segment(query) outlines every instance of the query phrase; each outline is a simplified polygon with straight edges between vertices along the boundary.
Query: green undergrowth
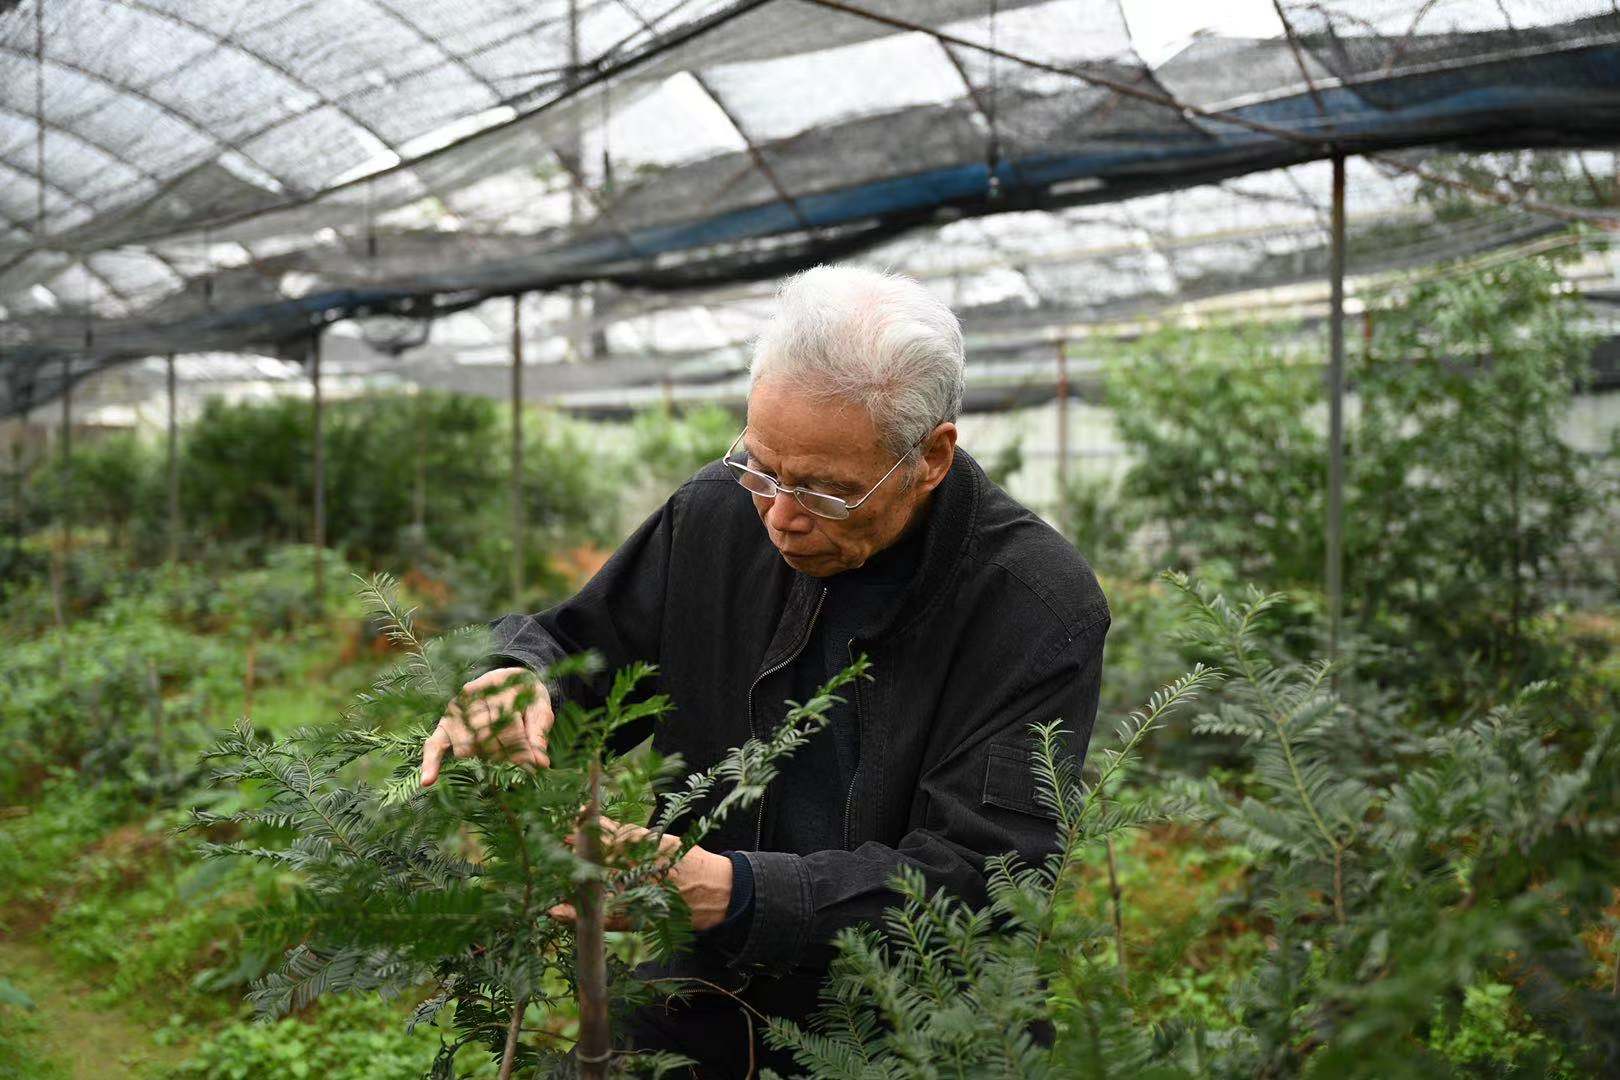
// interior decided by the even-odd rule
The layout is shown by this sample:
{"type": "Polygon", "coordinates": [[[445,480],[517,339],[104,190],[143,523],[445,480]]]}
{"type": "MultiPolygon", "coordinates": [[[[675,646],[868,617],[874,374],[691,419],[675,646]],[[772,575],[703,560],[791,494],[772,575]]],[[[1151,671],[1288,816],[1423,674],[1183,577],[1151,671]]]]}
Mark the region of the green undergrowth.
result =
{"type": "Polygon", "coordinates": [[[252,792],[200,788],[197,755],[205,740],[246,713],[271,733],[338,719],[341,707],[388,660],[386,639],[350,604],[342,565],[328,561],[333,596],[319,612],[310,604],[308,549],[288,549],[253,568],[218,573],[196,566],[104,574],[105,555],[74,552],[78,598],[59,627],[41,589],[6,589],[0,636],[0,945],[0,1012],[0,1080],[69,1077],[384,1077],[420,1075],[438,1048],[432,1028],[407,1036],[402,1005],[349,1000],[306,1011],[273,1027],[253,1021],[242,1001],[249,984],[277,958],[244,946],[244,929],[285,884],[266,867],[198,860],[192,839],[173,835],[181,806],[201,806],[229,814],[252,792]],[[100,1049],[86,1053],[71,1034],[86,1027],[100,1049]]]}
{"type": "MultiPolygon", "coordinates": [[[[243,1019],[220,1028],[197,1046],[176,1076],[204,1080],[252,1080],[287,1077],[326,1080],[417,1080],[426,1073],[440,1047],[439,1030],[425,1025],[408,1034],[403,1031],[411,1011],[399,1002],[385,1002],[373,997],[338,997],[306,1015],[287,1017],[273,1023],[243,1019]]],[[[481,1080],[497,1076],[493,1061],[460,1072],[461,1080],[481,1080]]]]}
{"type": "Polygon", "coordinates": [[[61,1065],[41,1055],[37,1048],[44,1020],[38,1015],[37,1008],[32,999],[19,992],[11,1001],[0,1003],[0,1080],[67,1080],[69,1075],[61,1065]]]}

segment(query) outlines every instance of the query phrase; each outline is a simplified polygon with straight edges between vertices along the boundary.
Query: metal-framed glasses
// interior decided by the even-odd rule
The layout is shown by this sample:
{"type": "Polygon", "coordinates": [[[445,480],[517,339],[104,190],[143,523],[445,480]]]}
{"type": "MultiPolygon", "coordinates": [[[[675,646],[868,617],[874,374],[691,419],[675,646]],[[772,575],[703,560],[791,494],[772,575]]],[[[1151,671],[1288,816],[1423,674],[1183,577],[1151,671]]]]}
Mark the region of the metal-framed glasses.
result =
{"type": "Polygon", "coordinates": [[[820,517],[837,520],[846,518],[869,498],[895,471],[911,452],[904,453],[867,493],[852,502],[839,497],[825,494],[802,488],[793,488],[779,483],[774,477],[752,468],[744,462],[733,457],[738,444],[746,433],[746,428],[736,438],[723,459],[723,463],[733,472],[739,483],[752,494],[774,500],[778,492],[790,493],[805,510],[820,517]]]}

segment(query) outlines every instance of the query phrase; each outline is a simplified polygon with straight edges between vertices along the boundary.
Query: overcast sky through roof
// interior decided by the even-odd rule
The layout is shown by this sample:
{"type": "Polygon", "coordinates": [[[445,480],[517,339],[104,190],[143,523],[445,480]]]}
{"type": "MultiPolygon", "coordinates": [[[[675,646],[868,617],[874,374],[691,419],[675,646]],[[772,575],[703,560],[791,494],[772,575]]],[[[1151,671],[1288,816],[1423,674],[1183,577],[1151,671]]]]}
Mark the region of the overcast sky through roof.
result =
{"type": "Polygon", "coordinates": [[[1213,5],[1207,0],[1119,0],[1138,54],[1150,66],[1157,65],[1180,51],[1202,30],[1230,37],[1272,37],[1281,35],[1281,27],[1272,0],[1221,0],[1213,5]]]}

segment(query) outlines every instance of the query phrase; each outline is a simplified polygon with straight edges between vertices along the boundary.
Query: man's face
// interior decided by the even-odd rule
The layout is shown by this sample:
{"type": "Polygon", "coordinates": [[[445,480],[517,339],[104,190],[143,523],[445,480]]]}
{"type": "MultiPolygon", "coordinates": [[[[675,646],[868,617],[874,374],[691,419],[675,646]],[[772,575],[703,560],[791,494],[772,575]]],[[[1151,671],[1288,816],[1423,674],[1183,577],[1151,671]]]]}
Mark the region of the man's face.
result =
{"type": "MultiPolygon", "coordinates": [[[[865,410],[856,405],[827,403],[765,381],[753,387],[748,403],[748,427],[743,446],[755,467],[790,487],[804,487],[853,502],[866,494],[895,462],[894,455],[881,446],[876,428],[865,410]]],[[[751,496],[769,538],[790,566],[808,575],[820,578],[858,567],[899,538],[948,471],[957,433],[953,423],[939,424],[925,445],[922,462],[903,465],[846,519],[834,520],[811,514],[792,495],[779,492],[774,500],[751,496]]]]}

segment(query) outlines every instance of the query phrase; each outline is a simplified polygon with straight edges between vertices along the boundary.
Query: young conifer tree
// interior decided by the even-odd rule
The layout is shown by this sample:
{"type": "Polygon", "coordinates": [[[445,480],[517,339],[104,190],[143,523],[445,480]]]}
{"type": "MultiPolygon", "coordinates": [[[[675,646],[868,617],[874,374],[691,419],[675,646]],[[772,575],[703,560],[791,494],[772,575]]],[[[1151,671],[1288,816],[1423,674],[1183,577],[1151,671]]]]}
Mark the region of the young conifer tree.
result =
{"type": "Polygon", "coordinates": [[[1239,797],[1206,780],[1195,790],[1224,833],[1254,857],[1251,886],[1257,913],[1271,926],[1271,944],[1261,962],[1235,988],[1231,1005],[1242,1027],[1222,1044],[1217,1072],[1224,1075],[1434,1076],[1454,1071],[1441,1052],[1473,989],[1488,983],[1507,991],[1506,1010],[1526,1034],[1513,1072],[1525,1075],[1612,1075],[1620,1065],[1620,1000],[1582,937],[1600,928],[1620,870],[1620,723],[1613,717],[1569,717],[1537,706],[1546,684],[1527,685],[1506,704],[1426,736],[1411,724],[1411,704],[1374,694],[1373,707],[1333,691],[1327,665],[1280,659],[1262,632],[1266,614],[1281,598],[1256,592],[1236,603],[1177,574],[1167,574],[1190,610],[1189,633],[1229,675],[1218,708],[1193,720],[1198,733],[1236,739],[1249,768],[1239,797]]]}
{"type": "Polygon", "coordinates": [[[806,1026],[772,1020],[767,1034],[809,1077],[1370,1077],[1473,1075],[1620,1075],[1620,981],[1612,954],[1595,955],[1586,940],[1600,936],[1620,867],[1620,721],[1537,714],[1538,686],[1464,724],[1427,736],[1410,729],[1408,704],[1375,694],[1379,715],[1334,691],[1325,664],[1290,659],[1265,632],[1266,615],[1281,598],[1254,593],[1234,602],[1179,575],[1166,575],[1184,601],[1183,627],[1210,662],[1161,690],[1120,728],[1116,748],[1093,748],[1096,778],[1087,785],[1058,753],[1057,723],[1037,725],[1036,776],[1059,829],[1059,849],[1040,866],[1022,866],[1010,855],[989,861],[989,905],[981,911],[904,873],[893,884],[904,899],[878,930],[844,932],[820,1013],[806,1026]],[[1120,831],[1170,815],[1206,817],[1245,854],[1245,882],[1226,902],[1265,931],[1265,953],[1232,981],[1227,1027],[1135,1000],[1167,971],[1143,970],[1123,979],[1119,925],[1072,902],[1084,868],[1120,831]],[[1225,781],[1183,779],[1183,800],[1125,791],[1124,779],[1146,736],[1176,708],[1220,684],[1215,706],[1192,719],[1195,733],[1224,741],[1243,768],[1225,781]],[[1506,1022],[1487,1060],[1458,1062],[1463,1009],[1482,984],[1506,994],[1506,1022]],[[1585,745],[1568,736],[1595,727],[1585,745]]]}
{"type": "MultiPolygon", "coordinates": [[[[610,737],[627,725],[668,711],[668,698],[641,689],[655,669],[638,663],[616,673],[601,707],[561,702],[546,744],[551,767],[532,771],[479,757],[450,761],[432,789],[420,788],[417,763],[424,740],[488,651],[484,634],[470,630],[423,641],[397,600],[394,580],[379,574],[360,593],[405,657],[356,699],[337,726],[303,728],[281,739],[268,737],[243,720],[209,752],[215,783],[258,794],[252,805],[225,815],[194,810],[189,827],[219,838],[203,845],[208,858],[254,857],[289,870],[294,884],[277,905],[252,920],[257,937],[288,949],[280,965],[256,983],[250,998],[266,1017],[303,1007],[327,992],[361,991],[420,996],[411,1024],[438,1022],[449,1030],[429,1075],[452,1080],[459,1050],[477,1044],[499,1061],[502,1080],[567,1061],[582,1077],[665,1069],[681,1063],[675,1056],[614,1051],[608,1016],[651,996],[629,976],[633,960],[666,956],[690,942],[690,915],[666,871],[732,812],[757,801],[785,758],[824,725],[836,692],[867,671],[864,658],[837,675],[809,701],[792,705],[783,724],[762,740],[749,740],[709,769],[685,775],[680,759],[649,752],[618,756],[609,749],[610,737]],[[638,934],[613,952],[604,937],[607,912],[625,917],[638,934]],[[637,823],[651,816],[649,830],[639,838],[603,837],[598,818],[637,823]],[[534,1022],[578,1010],[577,1040],[534,1022]],[[577,924],[555,920],[547,911],[563,902],[575,907],[577,924]]],[[[500,725],[517,722],[535,694],[527,679],[500,725]]],[[[547,676],[590,675],[597,666],[586,656],[561,664],[547,676]]]]}
{"type": "Polygon", "coordinates": [[[882,929],[847,929],[837,938],[838,958],[822,994],[823,1006],[806,1028],[782,1019],[770,1019],[766,1037],[773,1046],[791,1050],[806,1076],[822,1078],[1140,1076],[1156,1054],[1152,1030],[1133,1011],[1123,984],[1113,922],[1086,917],[1067,901],[1086,859],[1123,831],[1185,813],[1180,801],[1119,797],[1147,736],[1219,679],[1216,672],[1197,666],[1159,691],[1118,725],[1116,746],[1095,749],[1096,778],[1086,782],[1065,746],[1061,718],[1031,726],[1035,748],[1031,761],[1041,802],[1057,822],[1058,846],[1040,865],[1025,865],[1011,852],[988,860],[988,905],[978,908],[942,890],[929,893],[919,872],[902,870],[892,885],[903,901],[888,911],[882,929]]]}

